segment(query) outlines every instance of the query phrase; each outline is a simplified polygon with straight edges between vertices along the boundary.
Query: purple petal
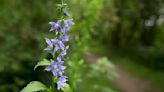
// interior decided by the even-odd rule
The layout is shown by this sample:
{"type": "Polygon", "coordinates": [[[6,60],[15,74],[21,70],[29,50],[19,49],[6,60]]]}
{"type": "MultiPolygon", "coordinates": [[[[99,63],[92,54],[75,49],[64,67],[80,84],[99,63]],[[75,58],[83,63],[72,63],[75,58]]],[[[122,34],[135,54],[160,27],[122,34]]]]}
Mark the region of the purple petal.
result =
{"type": "Polygon", "coordinates": [[[65,86],[67,79],[66,78],[68,77],[62,76],[58,78],[57,85],[57,89],[59,90],[65,86]]]}
{"type": "Polygon", "coordinates": [[[45,39],[47,44],[50,45],[52,44],[50,39],[46,38],[45,39]]]}
{"type": "Polygon", "coordinates": [[[64,16],[68,17],[69,16],[70,16],[68,12],[64,12],[64,16]]]}
{"type": "Polygon", "coordinates": [[[54,49],[51,53],[54,58],[55,56],[56,50],[54,49]]]}
{"type": "Polygon", "coordinates": [[[69,41],[69,36],[65,34],[63,35],[61,35],[60,38],[61,41],[65,42],[69,41]]]}
{"type": "Polygon", "coordinates": [[[58,41],[60,40],[56,39],[51,39],[52,43],[56,44],[54,45],[58,44],[58,41]]]}
{"type": "Polygon", "coordinates": [[[56,44],[55,49],[56,52],[59,48],[60,50],[60,48],[59,44],[56,44]]]}
{"type": "Polygon", "coordinates": [[[55,30],[57,36],[58,33],[58,29],[55,30]]]}
{"type": "Polygon", "coordinates": [[[59,26],[61,24],[61,20],[58,20],[57,23],[59,26]]]}
{"type": "Polygon", "coordinates": [[[65,62],[62,61],[58,62],[58,65],[60,65],[64,63],[65,62]]]}
{"type": "Polygon", "coordinates": [[[66,68],[66,66],[61,66],[61,70],[65,70],[66,68]]]}
{"type": "Polygon", "coordinates": [[[57,89],[59,90],[65,86],[65,82],[57,82],[57,89]]]}
{"type": "Polygon", "coordinates": [[[52,26],[50,30],[51,31],[55,30],[55,22],[50,22],[48,23],[52,26]]]}
{"type": "Polygon", "coordinates": [[[45,38],[47,45],[48,45],[47,48],[43,49],[48,51],[52,50],[53,46],[51,40],[47,38],[45,38]]]}
{"type": "Polygon", "coordinates": [[[56,70],[52,70],[52,72],[54,76],[58,76],[58,72],[56,70]]]}
{"type": "Polygon", "coordinates": [[[50,65],[52,66],[56,64],[54,60],[51,59],[50,62],[51,60],[50,65]]]}
{"type": "Polygon", "coordinates": [[[60,49],[64,50],[64,45],[61,40],[60,42],[59,40],[59,43],[60,49]]]}
{"type": "Polygon", "coordinates": [[[63,50],[61,54],[63,55],[61,56],[65,56],[66,54],[66,50],[63,50]]]}
{"type": "Polygon", "coordinates": [[[65,76],[60,76],[58,79],[58,81],[62,82],[66,82],[67,81],[67,77],[65,76]]]}
{"type": "Polygon", "coordinates": [[[52,50],[52,47],[50,46],[46,46],[48,47],[43,50],[50,51],[52,50]]]}
{"type": "Polygon", "coordinates": [[[66,32],[71,29],[70,28],[70,27],[66,26],[65,28],[65,32],[66,32]]]}
{"type": "Polygon", "coordinates": [[[57,58],[58,62],[61,62],[61,57],[60,54],[57,58]]]}
{"type": "Polygon", "coordinates": [[[71,21],[74,19],[69,19],[64,21],[64,26],[66,26],[70,24],[74,25],[73,24],[75,23],[71,21]]]}
{"type": "Polygon", "coordinates": [[[57,23],[54,22],[49,22],[50,25],[53,26],[57,23]]]}
{"type": "Polygon", "coordinates": [[[45,68],[45,71],[51,71],[53,69],[51,68],[53,67],[49,66],[45,68]]]}

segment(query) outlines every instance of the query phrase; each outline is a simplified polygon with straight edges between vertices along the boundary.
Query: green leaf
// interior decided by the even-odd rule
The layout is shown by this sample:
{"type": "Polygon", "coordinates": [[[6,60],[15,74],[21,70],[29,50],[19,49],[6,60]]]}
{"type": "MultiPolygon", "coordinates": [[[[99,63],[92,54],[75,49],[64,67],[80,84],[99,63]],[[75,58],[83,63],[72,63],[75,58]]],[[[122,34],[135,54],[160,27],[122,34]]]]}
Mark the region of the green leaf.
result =
{"type": "Polygon", "coordinates": [[[105,57],[101,57],[103,58],[98,59],[97,64],[102,65],[106,67],[114,68],[115,67],[113,63],[112,65],[112,62],[107,59],[109,58],[105,57]]]}
{"type": "Polygon", "coordinates": [[[67,6],[67,3],[62,4],[65,6],[67,6]]]}
{"type": "Polygon", "coordinates": [[[62,7],[62,4],[56,4],[57,7],[62,7]]]}
{"type": "Polygon", "coordinates": [[[33,81],[31,82],[30,82],[27,86],[23,88],[20,92],[35,92],[40,91],[47,90],[47,87],[45,85],[38,81],[33,81]]]}
{"type": "Polygon", "coordinates": [[[69,84],[65,84],[65,86],[62,90],[65,92],[73,92],[73,91],[69,84]]]}
{"type": "Polygon", "coordinates": [[[80,66],[81,65],[85,62],[84,61],[82,58],[79,62],[80,66]]]}
{"type": "Polygon", "coordinates": [[[37,63],[37,65],[35,65],[34,70],[39,66],[49,66],[50,65],[50,61],[46,59],[43,59],[43,60],[37,63]]]}

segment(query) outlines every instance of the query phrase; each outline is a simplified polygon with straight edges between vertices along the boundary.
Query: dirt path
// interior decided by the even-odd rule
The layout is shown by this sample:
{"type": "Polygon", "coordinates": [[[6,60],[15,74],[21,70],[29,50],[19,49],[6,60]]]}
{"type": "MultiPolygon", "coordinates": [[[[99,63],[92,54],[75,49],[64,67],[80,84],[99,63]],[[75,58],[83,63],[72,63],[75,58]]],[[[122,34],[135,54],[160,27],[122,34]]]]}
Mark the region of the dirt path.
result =
{"type": "MultiPolygon", "coordinates": [[[[116,66],[114,69],[111,70],[116,71],[114,72],[118,73],[119,77],[112,79],[112,82],[119,88],[124,92],[162,92],[158,90],[153,86],[152,85],[149,81],[145,80],[131,74],[127,71],[116,66]]],[[[95,54],[91,54],[89,53],[85,55],[86,60],[90,62],[88,63],[95,63],[100,56],[99,56],[95,54]]]]}

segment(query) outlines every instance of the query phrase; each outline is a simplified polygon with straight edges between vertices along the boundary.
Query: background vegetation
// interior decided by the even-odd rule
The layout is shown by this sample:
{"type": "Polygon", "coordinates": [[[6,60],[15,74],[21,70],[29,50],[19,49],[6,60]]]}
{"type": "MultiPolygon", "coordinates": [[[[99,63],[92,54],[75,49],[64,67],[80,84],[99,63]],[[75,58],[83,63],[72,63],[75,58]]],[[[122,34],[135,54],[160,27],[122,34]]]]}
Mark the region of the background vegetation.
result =
{"type": "MultiPolygon", "coordinates": [[[[79,58],[83,58],[83,54],[90,51],[93,52],[100,53],[107,56],[117,62],[113,62],[124,67],[142,77],[148,75],[153,76],[149,79],[153,81],[154,84],[161,85],[164,81],[163,77],[164,67],[164,4],[163,0],[95,0],[69,0],[69,10],[74,19],[75,25],[71,33],[69,34],[74,35],[71,42],[71,49],[69,53],[73,60],[78,60],[79,58]],[[139,67],[141,66],[145,69],[152,70],[145,75],[142,70],[140,71],[133,69],[132,70],[133,66],[139,67]],[[159,73],[159,77],[152,75],[155,73],[159,73]],[[122,57],[126,58],[125,61],[122,57]]],[[[43,80],[50,76],[45,75],[43,71],[38,70],[33,72],[33,68],[37,61],[38,61],[45,57],[47,58],[51,57],[43,51],[45,47],[44,37],[49,36],[53,36],[48,31],[50,27],[48,24],[49,21],[55,20],[56,12],[56,4],[61,0],[0,0],[0,68],[0,92],[17,92],[25,86],[29,81],[36,80],[41,80],[46,83],[49,80],[43,80]]],[[[101,92],[120,91],[116,86],[102,76],[92,77],[93,81],[88,78],[90,77],[84,76],[90,66],[85,62],[81,67],[77,73],[81,74],[83,77],[82,81],[77,88],[83,92],[93,92],[93,90],[97,90],[97,92],[101,92]],[[100,85],[91,87],[92,83],[95,84],[101,84],[107,89],[100,90],[99,87],[100,85]],[[90,80],[92,82],[86,82],[90,80]],[[96,80],[101,79],[103,80],[96,80]]]]}

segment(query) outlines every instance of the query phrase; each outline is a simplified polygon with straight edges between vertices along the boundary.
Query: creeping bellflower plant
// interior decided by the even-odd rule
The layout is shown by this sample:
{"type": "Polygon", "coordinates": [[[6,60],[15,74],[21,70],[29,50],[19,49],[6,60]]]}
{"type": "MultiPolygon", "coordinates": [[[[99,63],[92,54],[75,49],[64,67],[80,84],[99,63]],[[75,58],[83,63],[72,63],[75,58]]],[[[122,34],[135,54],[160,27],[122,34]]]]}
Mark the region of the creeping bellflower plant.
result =
{"type": "MultiPolygon", "coordinates": [[[[73,25],[74,24],[72,20],[74,19],[60,19],[62,20],[58,20],[55,22],[49,22],[49,23],[51,26],[50,31],[54,31],[55,35],[56,33],[56,38],[51,39],[45,38],[47,45],[48,45],[47,48],[43,49],[51,53],[54,59],[58,60],[56,61],[55,61],[51,59],[51,61],[50,65],[45,68],[45,72],[46,71],[50,72],[51,71],[54,77],[55,76],[57,79],[57,89],[60,89],[64,87],[66,83],[67,79],[68,78],[64,75],[64,71],[66,68],[67,67],[63,65],[64,63],[64,61],[62,61],[62,57],[63,59],[64,57],[67,53],[66,54],[68,47],[69,49],[69,46],[65,46],[65,43],[69,41],[69,37],[67,33],[70,29],[70,25],[73,25]],[[55,57],[56,53],[59,56],[55,57]]],[[[68,12],[65,12],[63,13],[64,17],[68,17],[69,16],[68,12]]]]}
{"type": "Polygon", "coordinates": [[[69,37],[68,32],[70,29],[70,25],[73,25],[74,23],[72,17],[70,20],[69,18],[70,14],[67,12],[66,7],[67,4],[64,1],[66,0],[61,0],[62,2],[61,4],[57,4],[57,5],[59,8],[61,16],[60,17],[58,20],[49,22],[50,26],[51,26],[50,31],[53,35],[54,33],[54,38],[45,38],[45,43],[46,41],[47,46],[44,50],[52,55],[52,58],[49,60],[45,59],[42,61],[38,62],[34,69],[35,69],[39,66],[46,66],[44,70],[44,71],[53,73],[52,74],[52,84],[49,89],[43,84],[41,82],[35,81],[28,84],[21,92],[29,92],[29,88],[30,90],[30,92],[36,92],[44,90],[46,90],[49,92],[54,92],[56,87],[57,90],[63,90],[64,92],[68,92],[63,89],[65,88],[66,86],[68,91],[68,86],[69,86],[66,82],[68,81],[68,77],[66,76],[65,71],[67,69],[65,65],[64,65],[66,61],[65,60],[67,53],[68,48],[69,50],[68,40],[69,42],[69,37]],[[37,88],[33,88],[33,87],[37,85],[37,88]]]}

